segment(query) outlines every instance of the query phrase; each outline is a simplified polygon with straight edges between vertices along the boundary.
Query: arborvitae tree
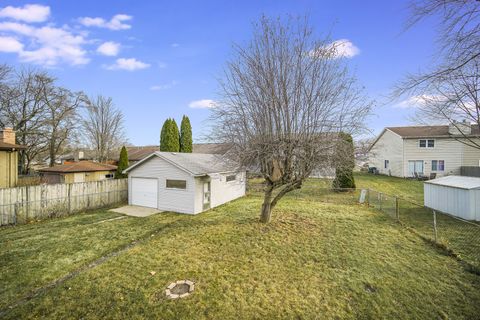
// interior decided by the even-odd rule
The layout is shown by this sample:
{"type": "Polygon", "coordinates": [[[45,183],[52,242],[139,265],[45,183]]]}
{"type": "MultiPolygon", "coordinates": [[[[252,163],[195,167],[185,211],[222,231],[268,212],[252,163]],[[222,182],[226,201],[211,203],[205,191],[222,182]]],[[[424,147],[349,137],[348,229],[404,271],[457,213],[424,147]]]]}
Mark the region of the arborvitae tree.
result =
{"type": "Polygon", "coordinates": [[[180,143],[179,132],[178,127],[174,119],[169,118],[165,122],[162,128],[160,142],[160,151],[169,152],[179,152],[180,148],[180,143]]]}
{"type": "Polygon", "coordinates": [[[353,140],[351,135],[346,133],[341,132],[339,135],[339,143],[336,150],[336,176],[333,182],[333,189],[351,188],[355,188],[355,183],[353,174],[353,170],[355,165],[353,140]]]}
{"type": "Polygon", "coordinates": [[[192,130],[190,122],[188,116],[184,115],[182,119],[180,133],[180,152],[188,153],[192,153],[192,130]]]}
{"type": "Polygon", "coordinates": [[[125,178],[127,177],[127,174],[124,174],[123,171],[129,166],[127,149],[126,148],[124,145],[121,150],[118,164],[117,169],[115,176],[116,179],[125,178]]]}
{"type": "Polygon", "coordinates": [[[169,151],[174,152],[179,152],[180,150],[180,135],[177,123],[174,119],[171,119],[171,122],[169,126],[169,130],[168,139],[167,143],[169,151]]]}
{"type": "Polygon", "coordinates": [[[168,127],[170,124],[170,118],[169,118],[167,119],[166,119],[162,127],[160,137],[160,151],[167,151],[166,143],[166,139],[168,127]]]}

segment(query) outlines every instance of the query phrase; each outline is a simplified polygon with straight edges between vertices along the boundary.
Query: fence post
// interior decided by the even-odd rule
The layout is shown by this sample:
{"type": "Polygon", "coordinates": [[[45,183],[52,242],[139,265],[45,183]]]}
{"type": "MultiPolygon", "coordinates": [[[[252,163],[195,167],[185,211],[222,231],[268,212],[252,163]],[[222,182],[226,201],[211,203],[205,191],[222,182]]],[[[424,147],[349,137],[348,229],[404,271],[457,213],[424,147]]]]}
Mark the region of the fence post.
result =
{"type": "Polygon", "coordinates": [[[399,220],[399,201],[398,196],[395,196],[395,208],[396,218],[398,222],[399,220]]]}
{"type": "Polygon", "coordinates": [[[14,205],[14,211],[13,220],[13,224],[16,225],[17,223],[17,217],[19,204],[17,201],[14,205]]]}
{"type": "Polygon", "coordinates": [[[68,214],[71,214],[71,190],[72,184],[70,184],[72,183],[68,184],[68,214]]]}
{"type": "Polygon", "coordinates": [[[382,211],[382,203],[383,193],[379,193],[379,210],[382,211]]]}
{"type": "Polygon", "coordinates": [[[437,242],[437,229],[436,216],[436,212],[435,210],[431,210],[433,211],[433,222],[434,234],[434,238],[436,244],[437,242]]]}

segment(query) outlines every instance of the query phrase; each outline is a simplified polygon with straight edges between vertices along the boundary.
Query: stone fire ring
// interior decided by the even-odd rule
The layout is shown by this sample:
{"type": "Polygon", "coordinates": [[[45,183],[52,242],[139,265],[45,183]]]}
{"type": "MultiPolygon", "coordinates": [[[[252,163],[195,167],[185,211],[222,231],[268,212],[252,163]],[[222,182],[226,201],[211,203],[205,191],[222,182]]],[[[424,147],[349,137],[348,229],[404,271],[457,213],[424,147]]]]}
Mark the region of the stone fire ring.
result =
{"type": "Polygon", "coordinates": [[[170,284],[165,291],[167,298],[174,299],[182,298],[186,297],[191,294],[194,290],[194,282],[193,282],[189,280],[180,280],[170,284]]]}

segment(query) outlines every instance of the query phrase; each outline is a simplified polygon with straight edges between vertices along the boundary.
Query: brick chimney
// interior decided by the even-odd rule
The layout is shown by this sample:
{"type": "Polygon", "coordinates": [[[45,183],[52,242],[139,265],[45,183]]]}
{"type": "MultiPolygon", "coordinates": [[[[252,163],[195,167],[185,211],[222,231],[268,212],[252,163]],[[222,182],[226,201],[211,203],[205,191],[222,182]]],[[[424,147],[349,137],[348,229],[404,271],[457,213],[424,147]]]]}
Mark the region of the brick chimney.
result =
{"type": "Polygon", "coordinates": [[[12,144],[16,144],[15,133],[11,127],[6,127],[2,130],[0,130],[0,142],[2,142],[12,144]]]}
{"type": "Polygon", "coordinates": [[[454,120],[453,121],[453,122],[449,124],[449,131],[448,129],[449,134],[454,135],[462,135],[462,134],[466,135],[470,135],[472,130],[471,129],[471,123],[466,120],[461,121],[463,122],[458,122],[454,120]]]}

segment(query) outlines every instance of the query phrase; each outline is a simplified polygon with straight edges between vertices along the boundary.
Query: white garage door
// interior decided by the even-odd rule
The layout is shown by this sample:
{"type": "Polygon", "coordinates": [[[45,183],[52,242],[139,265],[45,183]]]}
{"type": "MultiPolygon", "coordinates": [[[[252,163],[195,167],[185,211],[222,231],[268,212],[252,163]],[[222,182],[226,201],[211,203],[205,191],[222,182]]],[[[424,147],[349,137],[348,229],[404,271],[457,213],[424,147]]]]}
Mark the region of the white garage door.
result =
{"type": "Polygon", "coordinates": [[[131,204],[134,205],[149,207],[153,208],[157,208],[158,202],[157,203],[158,191],[158,179],[138,178],[132,178],[131,195],[131,204]]]}

